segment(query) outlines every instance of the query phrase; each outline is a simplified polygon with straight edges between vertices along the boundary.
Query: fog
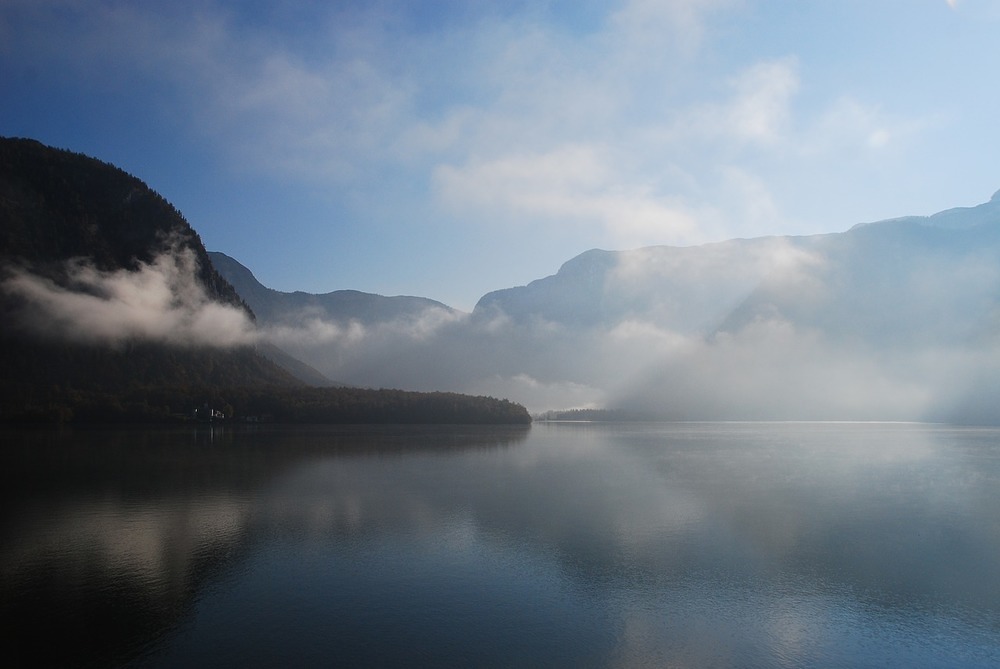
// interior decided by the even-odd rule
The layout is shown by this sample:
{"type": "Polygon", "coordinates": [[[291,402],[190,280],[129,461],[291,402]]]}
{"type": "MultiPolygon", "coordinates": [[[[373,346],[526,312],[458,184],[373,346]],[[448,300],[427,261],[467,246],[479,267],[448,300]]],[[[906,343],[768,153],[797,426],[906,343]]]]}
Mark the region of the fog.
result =
{"type": "Polygon", "coordinates": [[[255,323],[243,309],[213,301],[198,282],[195,254],[176,246],[135,270],[101,271],[82,259],[68,263],[60,284],[22,268],[8,267],[3,282],[19,325],[39,335],[113,344],[134,338],[181,346],[271,343],[319,370],[336,384],[432,391],[441,390],[508,398],[537,412],[575,408],[623,409],[659,418],[682,420],[919,420],[997,422],[991,399],[1000,387],[1000,244],[987,224],[948,230],[917,219],[857,228],[845,233],[810,237],[739,240],[696,247],[653,247],[621,252],[589,252],[567,262],[555,275],[486,296],[471,314],[439,306],[361,321],[313,307],[255,323]]]}
{"type": "Polygon", "coordinates": [[[65,263],[66,281],[58,283],[22,267],[6,267],[2,284],[4,292],[15,299],[13,316],[19,326],[37,335],[85,343],[119,344],[127,340],[137,339],[181,346],[228,346],[253,343],[257,338],[252,320],[243,309],[212,300],[197,279],[197,259],[190,249],[174,246],[147,263],[139,263],[136,270],[101,271],[84,259],[76,259],[65,263]]]}
{"type": "Polygon", "coordinates": [[[920,220],[813,237],[742,240],[690,248],[653,247],[623,252],[591,252],[569,262],[556,274],[523,287],[488,295],[471,314],[435,312],[370,325],[337,322],[330,314],[312,314],[303,327],[264,328],[269,337],[334,380],[363,385],[463,392],[508,397],[535,412],[573,408],[617,408],[675,420],[947,420],[996,422],[989,398],[999,388],[1000,354],[999,338],[1000,253],[987,226],[956,234],[920,220]]]}

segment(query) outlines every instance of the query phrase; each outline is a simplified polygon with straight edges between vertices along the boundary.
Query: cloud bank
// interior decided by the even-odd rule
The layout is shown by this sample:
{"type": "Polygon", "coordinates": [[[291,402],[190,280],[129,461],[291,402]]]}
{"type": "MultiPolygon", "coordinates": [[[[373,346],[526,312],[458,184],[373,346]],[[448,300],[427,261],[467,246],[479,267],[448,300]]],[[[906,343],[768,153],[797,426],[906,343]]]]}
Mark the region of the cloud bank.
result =
{"type": "Polygon", "coordinates": [[[258,337],[249,315],[240,308],[211,300],[197,279],[197,261],[191,249],[175,247],[157,256],[151,263],[139,263],[136,270],[101,271],[85,260],[72,260],[65,265],[66,282],[58,283],[23,268],[8,267],[2,285],[4,292],[15,299],[14,316],[20,326],[42,336],[85,343],[118,345],[128,340],[136,339],[178,346],[201,346],[224,347],[253,343],[258,337]]]}
{"type": "MultiPolygon", "coordinates": [[[[802,238],[763,238],[692,247],[651,247],[621,252],[588,252],[566,263],[558,274],[485,297],[473,314],[426,315],[369,325],[338,323],[325,314],[298,335],[329,331],[336,336],[300,341],[295,353],[330,377],[353,383],[494,395],[512,398],[535,412],[573,408],[616,408],[674,420],[927,420],[996,421],[989,399],[1000,389],[1000,340],[996,288],[1000,283],[991,225],[950,230],[917,219],[862,227],[848,233],[802,238]]],[[[956,210],[951,217],[989,220],[994,202],[975,210],[956,210]]]]}
{"type": "MultiPolygon", "coordinates": [[[[60,283],[21,268],[8,268],[2,286],[19,324],[39,336],[115,345],[137,339],[177,346],[228,346],[271,342],[333,379],[360,386],[459,392],[510,398],[535,412],[573,408],[616,408],[674,420],[996,420],[991,400],[1000,390],[1000,317],[995,297],[1000,280],[993,250],[976,235],[990,235],[989,227],[935,230],[917,221],[813,238],[739,240],[698,247],[654,247],[625,252],[596,252],[571,260],[559,273],[528,286],[500,292],[470,315],[439,307],[367,322],[343,319],[314,307],[257,326],[242,309],[213,301],[198,282],[195,254],[176,246],[132,270],[101,271],[81,259],[67,263],[60,283]],[[970,235],[968,244],[940,244],[941,236],[970,235]],[[898,260],[889,263],[884,249],[896,249],[898,260]]],[[[991,203],[967,216],[988,217],[991,203]]]]}

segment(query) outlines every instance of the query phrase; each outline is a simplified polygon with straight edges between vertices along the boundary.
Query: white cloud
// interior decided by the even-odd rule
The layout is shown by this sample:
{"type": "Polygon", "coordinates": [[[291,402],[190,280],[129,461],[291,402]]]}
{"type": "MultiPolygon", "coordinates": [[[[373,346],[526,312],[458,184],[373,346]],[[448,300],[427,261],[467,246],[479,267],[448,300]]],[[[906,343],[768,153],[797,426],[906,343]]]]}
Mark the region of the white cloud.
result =
{"type": "Polygon", "coordinates": [[[673,144],[737,142],[767,146],[784,143],[793,137],[792,102],[800,86],[799,64],[795,57],[786,57],[781,59],[759,62],[745,69],[729,79],[726,99],[721,101],[695,102],[682,106],[671,115],[676,120],[651,130],[650,137],[673,144]]]}
{"type": "Polygon", "coordinates": [[[736,95],[726,115],[729,126],[738,137],[748,141],[772,142],[788,135],[791,115],[790,103],[799,85],[796,59],[787,58],[782,60],[756,64],[737,78],[734,84],[736,95]]]}
{"type": "Polygon", "coordinates": [[[529,155],[508,155],[459,167],[442,165],[435,170],[435,183],[440,197],[446,204],[467,215],[480,211],[505,214],[509,220],[544,221],[569,226],[590,225],[602,230],[607,237],[627,246],[668,241],[683,243],[699,238],[697,214],[678,197],[658,195],[652,186],[622,181],[611,160],[596,147],[583,145],[566,145],[545,153],[529,155]]]}
{"type": "Polygon", "coordinates": [[[304,316],[293,323],[268,326],[262,334],[263,338],[280,347],[323,346],[336,345],[340,347],[350,347],[363,341],[367,333],[363,324],[356,321],[349,321],[345,323],[339,323],[324,319],[319,316],[304,316]]]}
{"type": "MultiPolygon", "coordinates": [[[[907,152],[932,128],[927,111],[831,78],[835,66],[780,26],[765,26],[761,36],[747,32],[772,10],[737,0],[627,0],[589,4],[586,28],[561,22],[563,10],[547,6],[504,8],[474,3],[436,25],[413,31],[402,2],[352,3],[298,9],[295,27],[246,15],[225,1],[127,4],[101,0],[89,3],[37,3],[46,20],[16,22],[16,43],[6,48],[65,66],[84,82],[157,91],[158,112],[213,153],[227,157],[230,170],[267,174],[277,190],[294,181],[297,197],[307,190],[318,196],[304,204],[310,237],[334,244],[343,240],[394,256],[415,281],[427,276],[423,257],[374,238],[411,239],[417,235],[446,260],[452,238],[490,248],[461,250],[488,259],[493,240],[513,249],[512,235],[537,230],[535,256],[557,265],[566,249],[697,243],[734,237],[847,228],[886,194],[878,178],[897,180],[907,152]],[[759,45],[773,31],[787,39],[759,45]],[[824,204],[836,189],[837,207],[824,204]],[[842,197],[868,187],[864,197],[842,197]]],[[[293,234],[280,243],[296,244],[293,234]]]]}
{"type": "Polygon", "coordinates": [[[707,16],[733,4],[732,0],[627,0],[618,11],[611,14],[609,20],[609,32],[620,40],[619,48],[649,53],[650,48],[654,49],[653,53],[661,53],[665,50],[678,49],[683,53],[691,53],[701,46],[705,35],[707,16]]]}
{"type": "Polygon", "coordinates": [[[254,328],[246,312],[239,308],[211,300],[196,279],[197,263],[190,249],[174,249],[160,255],[150,263],[140,263],[137,270],[100,271],[81,259],[67,264],[68,285],[60,285],[23,269],[10,269],[2,285],[4,291],[24,301],[16,314],[22,325],[44,336],[80,341],[116,344],[133,338],[183,346],[211,346],[222,347],[253,343],[256,339],[254,328]]]}
{"type": "Polygon", "coordinates": [[[923,119],[896,117],[886,113],[875,105],[867,105],[849,96],[844,96],[834,101],[815,119],[810,127],[804,131],[798,145],[800,152],[806,156],[834,156],[842,153],[863,151],[867,153],[894,148],[917,136],[934,123],[933,119],[923,119]]]}

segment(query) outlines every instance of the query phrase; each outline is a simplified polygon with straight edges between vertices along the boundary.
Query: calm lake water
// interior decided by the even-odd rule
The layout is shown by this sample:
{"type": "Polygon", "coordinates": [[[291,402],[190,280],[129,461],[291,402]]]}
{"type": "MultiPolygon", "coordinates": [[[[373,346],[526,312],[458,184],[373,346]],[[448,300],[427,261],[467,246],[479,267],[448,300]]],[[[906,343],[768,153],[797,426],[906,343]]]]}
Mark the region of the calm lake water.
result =
{"type": "Polygon", "coordinates": [[[29,431],[3,431],[0,563],[5,667],[19,656],[24,666],[263,667],[1000,667],[1000,430],[906,424],[720,424],[537,424],[529,428],[305,428],[29,431]]]}

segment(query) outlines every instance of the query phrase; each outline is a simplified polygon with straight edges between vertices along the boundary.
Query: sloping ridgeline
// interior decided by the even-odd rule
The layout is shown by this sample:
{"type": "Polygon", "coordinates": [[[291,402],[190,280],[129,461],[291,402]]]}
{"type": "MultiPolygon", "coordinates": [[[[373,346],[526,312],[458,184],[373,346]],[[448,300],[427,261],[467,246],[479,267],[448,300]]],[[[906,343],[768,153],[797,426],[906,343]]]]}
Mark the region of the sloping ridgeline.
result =
{"type": "Polygon", "coordinates": [[[0,421],[56,422],[188,420],[207,403],[232,419],[268,417],[278,420],[325,422],[528,422],[527,412],[519,405],[490,398],[338,388],[311,388],[260,353],[255,345],[254,316],[227,281],[214,270],[198,235],[173,206],[138,179],[113,166],[84,155],[48,147],[30,139],[0,138],[0,370],[0,421]],[[142,321],[142,309],[155,312],[150,322],[142,321]],[[102,321],[85,307],[111,315],[102,321]]]}

